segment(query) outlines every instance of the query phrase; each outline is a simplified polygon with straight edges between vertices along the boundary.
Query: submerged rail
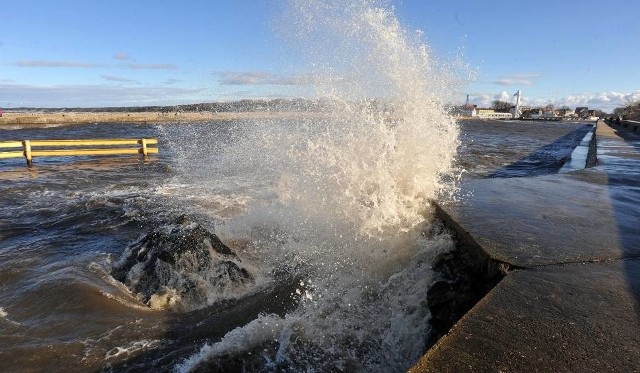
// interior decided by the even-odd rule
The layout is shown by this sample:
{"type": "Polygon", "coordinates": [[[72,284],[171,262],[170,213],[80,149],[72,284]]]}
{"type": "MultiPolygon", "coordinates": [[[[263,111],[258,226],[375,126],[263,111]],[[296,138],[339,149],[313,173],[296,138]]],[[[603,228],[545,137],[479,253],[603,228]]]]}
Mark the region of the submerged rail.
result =
{"type": "Polygon", "coordinates": [[[139,139],[92,139],[70,140],[33,140],[11,141],[0,141],[0,159],[15,158],[25,157],[28,166],[33,166],[33,157],[77,156],[97,156],[139,154],[146,158],[150,154],[158,154],[158,140],[154,138],[141,138],[139,139]],[[20,148],[22,150],[5,150],[20,148]]]}

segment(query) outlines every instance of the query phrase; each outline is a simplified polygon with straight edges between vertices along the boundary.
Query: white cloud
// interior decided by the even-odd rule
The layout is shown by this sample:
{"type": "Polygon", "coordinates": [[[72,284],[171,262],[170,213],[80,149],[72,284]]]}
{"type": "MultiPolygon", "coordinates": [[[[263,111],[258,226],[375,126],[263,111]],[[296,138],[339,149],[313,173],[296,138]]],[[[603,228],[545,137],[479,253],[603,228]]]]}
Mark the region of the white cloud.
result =
{"type": "MultiPolygon", "coordinates": [[[[15,61],[14,65],[18,67],[33,68],[91,68],[104,67],[109,65],[102,64],[73,61],[34,60],[15,61]]],[[[127,68],[137,70],[172,70],[177,68],[177,66],[173,64],[163,63],[154,63],[148,64],[133,63],[126,65],[127,68]]],[[[127,56],[115,54],[114,58],[123,60],[129,58],[127,56]]]]}
{"type": "Polygon", "coordinates": [[[101,75],[102,78],[109,81],[119,82],[128,83],[135,83],[138,81],[130,79],[129,79],[111,75],[101,75]]]}
{"type": "Polygon", "coordinates": [[[220,77],[219,82],[223,85],[300,85],[307,84],[308,80],[302,77],[296,76],[287,76],[274,74],[262,71],[256,71],[252,72],[223,72],[216,74],[220,77]]]}
{"type": "Polygon", "coordinates": [[[115,54],[114,54],[113,58],[119,60],[129,60],[130,58],[129,54],[124,52],[119,52],[115,54]]]}
{"type": "Polygon", "coordinates": [[[532,86],[537,78],[541,77],[543,75],[536,73],[523,73],[519,74],[515,74],[501,77],[497,80],[492,83],[504,86],[510,86],[514,85],[523,86],[532,86]]]}
{"type": "Polygon", "coordinates": [[[506,91],[502,91],[501,93],[494,96],[494,99],[497,100],[508,102],[511,101],[512,95],[508,94],[506,91]]]}
{"type": "Polygon", "coordinates": [[[42,67],[53,68],[66,68],[70,67],[79,68],[90,68],[101,67],[104,65],[93,63],[89,63],[73,61],[60,61],[38,60],[27,60],[25,61],[21,61],[15,62],[15,66],[21,67],[36,68],[42,67]]]}
{"type": "Polygon", "coordinates": [[[78,85],[40,86],[12,83],[0,83],[0,105],[11,107],[93,107],[116,106],[169,105],[181,103],[189,103],[206,99],[205,88],[194,88],[190,89],[161,86],[128,87],[109,85],[78,85]]]}
{"type": "Polygon", "coordinates": [[[130,64],[126,66],[131,69],[135,69],[138,70],[142,69],[161,70],[170,70],[175,69],[178,67],[176,65],[170,64],[130,64]]]}
{"type": "Polygon", "coordinates": [[[607,92],[585,93],[576,94],[563,97],[545,100],[541,99],[534,99],[529,101],[535,105],[552,104],[556,106],[556,107],[565,105],[573,108],[581,106],[585,106],[594,109],[599,109],[608,112],[612,112],[614,108],[627,106],[631,103],[640,101],[640,90],[628,93],[614,92],[607,92]]]}
{"type": "Polygon", "coordinates": [[[514,102],[513,94],[510,94],[505,91],[500,91],[502,92],[496,94],[490,93],[480,93],[470,94],[470,103],[478,106],[479,107],[492,107],[493,101],[498,100],[506,102],[514,102]]]}
{"type": "MultiPolygon", "coordinates": [[[[626,93],[618,92],[606,92],[584,93],[569,95],[564,97],[548,98],[530,97],[523,93],[522,102],[524,105],[536,107],[551,104],[557,107],[566,105],[572,108],[584,106],[594,109],[599,109],[607,112],[611,112],[617,107],[622,107],[634,102],[640,101],[640,90],[626,93]]],[[[514,103],[515,101],[512,94],[503,91],[499,93],[476,93],[470,95],[470,103],[483,107],[491,107],[494,100],[500,100],[514,103]]]]}
{"type": "Polygon", "coordinates": [[[167,79],[166,81],[162,82],[167,85],[170,85],[183,82],[184,81],[176,79],[170,78],[172,79],[167,79]]]}

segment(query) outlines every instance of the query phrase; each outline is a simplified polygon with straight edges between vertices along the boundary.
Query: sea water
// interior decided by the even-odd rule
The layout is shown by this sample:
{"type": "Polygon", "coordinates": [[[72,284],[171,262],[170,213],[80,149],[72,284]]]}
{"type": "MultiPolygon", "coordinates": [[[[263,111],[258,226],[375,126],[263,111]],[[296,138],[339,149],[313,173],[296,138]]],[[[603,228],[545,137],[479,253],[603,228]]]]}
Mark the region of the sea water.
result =
{"type": "Polygon", "coordinates": [[[284,11],[292,26],[280,31],[291,44],[312,52],[309,79],[327,109],[317,115],[296,115],[280,120],[235,120],[150,126],[108,123],[0,131],[1,139],[159,137],[161,154],[145,163],[134,157],[36,159],[34,169],[25,168],[22,159],[3,161],[0,167],[0,366],[8,371],[65,370],[69,371],[206,370],[405,371],[423,354],[429,335],[429,313],[425,297],[433,276],[431,258],[453,247],[451,237],[431,227],[429,200],[445,200],[455,194],[455,181],[460,177],[489,177],[532,152],[581,125],[480,122],[457,123],[444,109],[458,83],[448,66],[437,61],[418,36],[403,29],[390,6],[372,1],[341,2],[311,1],[289,4],[284,11]],[[166,226],[185,213],[216,234],[245,262],[256,279],[254,286],[241,292],[220,294],[212,288],[206,302],[193,304],[179,299],[169,305],[147,304],[109,274],[128,246],[156,228],[166,226]]]}
{"type": "MultiPolygon", "coordinates": [[[[266,121],[248,120],[161,125],[101,124],[0,131],[1,139],[115,137],[159,137],[161,153],[144,164],[138,157],[36,158],[34,169],[28,169],[21,158],[0,164],[0,331],[0,366],[9,371],[45,371],[54,360],[59,368],[72,371],[186,368],[232,360],[256,364],[266,370],[279,366],[323,370],[374,369],[402,370],[413,363],[424,347],[429,332],[426,293],[431,280],[430,258],[453,245],[447,236],[429,234],[427,207],[422,213],[426,221],[411,227],[399,226],[397,230],[373,231],[357,227],[349,217],[335,220],[337,206],[320,204],[310,211],[294,205],[292,182],[296,174],[275,172],[275,156],[269,164],[233,156],[245,152],[260,160],[261,151],[247,149],[261,136],[258,127],[289,129],[297,120],[266,121]],[[215,233],[252,267],[258,278],[254,290],[210,304],[186,304],[181,310],[159,309],[139,301],[125,286],[110,277],[110,267],[137,238],[167,224],[186,213],[215,233]],[[285,270],[293,277],[278,276],[285,270]]],[[[584,125],[577,123],[552,123],[468,121],[461,123],[462,143],[455,166],[467,170],[462,177],[488,177],[584,125]]],[[[521,176],[522,168],[511,176],[521,176]]]]}
{"type": "MultiPolygon", "coordinates": [[[[429,329],[425,295],[431,276],[428,257],[451,247],[449,237],[425,237],[429,200],[451,192],[454,186],[448,181],[455,179],[454,160],[458,144],[458,125],[445,109],[447,97],[442,88],[451,88],[448,71],[438,64],[420,39],[403,29],[391,8],[372,1],[341,2],[311,1],[289,3],[285,14],[291,25],[280,30],[295,47],[311,53],[309,80],[327,108],[321,117],[280,122],[263,122],[235,138],[232,146],[217,151],[217,163],[255,172],[252,179],[263,183],[251,197],[235,196],[246,210],[215,227],[222,237],[243,242],[243,252],[256,260],[262,279],[268,283],[284,263],[301,279],[295,293],[301,296],[295,309],[285,314],[263,314],[219,339],[202,345],[201,349],[178,366],[181,371],[202,365],[209,367],[225,366],[220,362],[241,355],[245,369],[340,370],[366,370],[393,371],[405,369],[423,353],[429,329]]],[[[211,170],[185,166],[179,169],[202,181],[205,188],[219,175],[211,170]]]]}

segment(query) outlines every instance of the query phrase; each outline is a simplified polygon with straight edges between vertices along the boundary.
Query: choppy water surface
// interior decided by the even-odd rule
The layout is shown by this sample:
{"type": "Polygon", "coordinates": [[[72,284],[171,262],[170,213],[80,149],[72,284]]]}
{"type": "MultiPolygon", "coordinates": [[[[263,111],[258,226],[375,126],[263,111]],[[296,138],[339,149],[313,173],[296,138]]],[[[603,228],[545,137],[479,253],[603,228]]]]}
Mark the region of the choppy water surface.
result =
{"type": "MultiPolygon", "coordinates": [[[[1,131],[2,139],[161,136],[161,155],[144,164],[137,157],[35,159],[35,168],[29,171],[20,160],[3,163],[0,173],[2,188],[0,275],[2,279],[0,365],[9,370],[45,370],[54,360],[59,367],[72,370],[119,369],[155,366],[168,369],[206,345],[247,360],[255,349],[269,348],[271,353],[257,359],[261,365],[268,356],[279,364],[300,363],[300,367],[326,364],[329,356],[335,364],[347,366],[359,359],[349,355],[358,351],[368,359],[364,366],[386,363],[388,345],[397,347],[394,364],[407,365],[405,358],[421,353],[408,336],[415,333],[421,341],[427,332],[424,286],[429,277],[428,267],[419,261],[410,265],[409,259],[426,255],[426,248],[446,246],[449,242],[423,241],[418,231],[399,236],[392,234],[388,238],[346,237],[351,228],[341,227],[337,221],[325,220],[322,211],[333,206],[318,206],[316,211],[302,213],[283,204],[281,174],[274,172],[270,165],[248,158],[245,164],[236,164],[238,143],[254,137],[260,122],[222,122],[162,127],[105,124],[32,130],[1,131]],[[143,303],[110,276],[111,265],[133,241],[159,226],[170,223],[183,213],[193,214],[200,223],[214,230],[252,266],[258,282],[252,292],[214,304],[189,304],[179,309],[155,310],[143,303]],[[221,345],[210,345],[234,328],[243,337],[227,337],[221,345]],[[276,277],[274,269],[287,269],[290,276],[283,279],[276,277]],[[296,333],[295,339],[307,339],[286,352],[296,333]],[[197,137],[199,149],[188,147],[197,137]],[[406,275],[396,277],[401,267],[406,275]]],[[[269,124],[276,127],[291,126],[293,122],[269,124]]]]}
{"type": "MultiPolygon", "coordinates": [[[[269,133],[296,125],[296,121],[258,122],[227,122],[154,126],[108,124],[0,131],[0,139],[106,137],[161,137],[161,154],[144,164],[138,157],[36,159],[34,169],[27,169],[21,158],[0,163],[0,319],[0,365],[7,371],[45,371],[53,362],[61,369],[75,371],[173,369],[234,367],[269,370],[285,367],[292,369],[401,371],[409,367],[423,351],[429,330],[426,291],[432,277],[428,259],[451,246],[450,238],[431,234],[424,224],[371,236],[353,233],[353,221],[334,211],[342,206],[321,203],[305,212],[306,203],[289,204],[295,193],[291,164],[264,156],[264,149],[248,149],[267,127],[269,133]],[[152,309],[110,276],[111,266],[132,242],[157,227],[169,224],[185,212],[216,233],[249,264],[258,279],[253,290],[207,304],[191,304],[173,309],[152,309]]],[[[463,141],[460,160],[472,178],[489,175],[582,125],[578,124],[534,124],[523,122],[469,122],[462,125],[463,141]]]]}
{"type": "Polygon", "coordinates": [[[593,130],[593,122],[553,122],[531,121],[496,121],[466,120],[462,122],[461,139],[462,145],[459,149],[457,161],[458,166],[464,169],[464,177],[477,178],[512,177],[523,177],[556,173],[570,157],[573,150],[588,132],[593,130]]]}
{"type": "MultiPolygon", "coordinates": [[[[432,279],[430,259],[453,246],[449,236],[430,226],[429,200],[450,198],[455,192],[455,181],[462,177],[510,177],[555,172],[579,133],[559,142],[555,140],[580,128],[580,124],[535,124],[519,122],[457,122],[444,110],[459,86],[452,65],[438,61],[419,37],[405,31],[385,1],[287,1],[280,33],[309,59],[309,85],[330,104],[323,116],[312,119],[230,121],[152,126],[102,124],[0,131],[0,139],[159,137],[161,154],[146,163],[135,157],[35,159],[35,168],[27,169],[21,159],[0,162],[0,367],[8,371],[46,371],[55,363],[56,370],[77,371],[221,370],[272,371],[406,371],[425,350],[429,332],[426,292],[432,279]],[[188,282],[176,279],[198,265],[185,266],[165,280],[168,285],[147,298],[133,293],[111,275],[130,246],[150,232],[172,232],[184,214],[214,233],[235,252],[252,279],[251,285],[238,288],[213,285],[193,275],[188,282]],[[196,291],[200,297],[181,297],[184,291],[196,291]]],[[[135,267],[126,280],[137,281],[143,267],[135,267]]]]}

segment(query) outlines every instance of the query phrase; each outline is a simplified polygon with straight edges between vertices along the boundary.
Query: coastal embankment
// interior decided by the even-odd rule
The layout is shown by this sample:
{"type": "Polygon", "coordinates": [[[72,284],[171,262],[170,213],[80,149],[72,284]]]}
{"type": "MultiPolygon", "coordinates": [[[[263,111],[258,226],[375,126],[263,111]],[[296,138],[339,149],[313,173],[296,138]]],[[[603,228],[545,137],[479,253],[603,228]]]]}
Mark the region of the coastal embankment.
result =
{"type": "Polygon", "coordinates": [[[460,203],[437,206],[438,215],[458,240],[469,270],[475,274],[469,278],[479,281],[488,279],[498,283],[433,346],[410,371],[415,372],[548,371],[637,371],[640,364],[640,213],[640,135],[621,126],[612,127],[599,120],[596,131],[597,166],[576,171],[535,177],[469,180],[462,186],[464,198],[460,203]]]}
{"type": "Polygon", "coordinates": [[[625,129],[628,129],[634,132],[640,132],[640,121],[628,120],[622,120],[620,124],[613,124],[615,128],[619,128],[620,126],[625,129]]]}
{"type": "Polygon", "coordinates": [[[221,120],[271,119],[280,119],[308,117],[312,118],[324,115],[318,112],[286,111],[259,111],[225,112],[204,111],[198,112],[128,112],[124,111],[112,112],[96,112],[92,111],[82,112],[78,111],[70,112],[47,112],[27,111],[5,112],[0,119],[0,128],[14,128],[18,126],[60,125],[71,124],[102,123],[156,123],[179,122],[193,122],[221,120]]]}

